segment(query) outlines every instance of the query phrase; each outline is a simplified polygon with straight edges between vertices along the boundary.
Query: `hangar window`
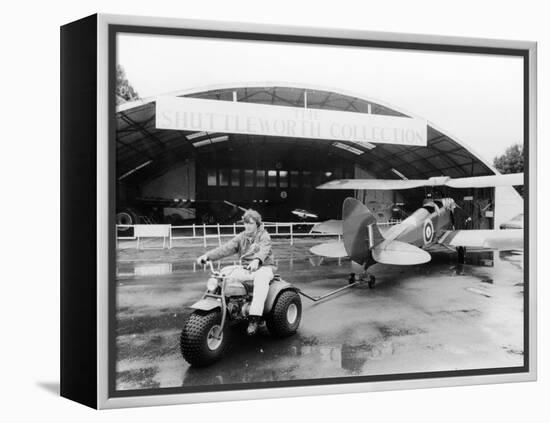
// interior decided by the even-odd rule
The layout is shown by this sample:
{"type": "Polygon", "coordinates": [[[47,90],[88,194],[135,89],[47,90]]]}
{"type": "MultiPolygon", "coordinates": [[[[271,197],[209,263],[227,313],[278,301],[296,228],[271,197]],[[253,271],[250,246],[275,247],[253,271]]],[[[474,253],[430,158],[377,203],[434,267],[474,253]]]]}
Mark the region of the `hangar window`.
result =
{"type": "Polygon", "coordinates": [[[287,188],[288,186],[288,171],[281,170],[280,172],[279,170],[279,187],[283,188],[287,188]]]}
{"type": "Polygon", "coordinates": [[[209,171],[208,169],[207,180],[207,185],[210,186],[217,186],[217,179],[216,170],[214,169],[210,169],[209,171]]]}
{"type": "Polygon", "coordinates": [[[231,172],[231,186],[236,186],[236,187],[240,186],[240,170],[238,169],[232,169],[231,172]]]}
{"type": "Polygon", "coordinates": [[[290,174],[290,186],[293,188],[298,188],[299,186],[299,171],[291,171],[290,174]]]}
{"type": "Polygon", "coordinates": [[[268,186],[271,187],[277,187],[277,171],[275,170],[268,170],[268,186]]]}
{"type": "Polygon", "coordinates": [[[256,170],[256,186],[259,187],[265,187],[266,183],[265,170],[256,170]]]}
{"type": "Polygon", "coordinates": [[[244,171],[245,183],[245,187],[253,187],[254,185],[254,170],[250,170],[248,169],[244,171]]]}
{"type": "Polygon", "coordinates": [[[220,169],[219,172],[219,185],[222,186],[228,186],[229,184],[229,169],[220,169]]]}

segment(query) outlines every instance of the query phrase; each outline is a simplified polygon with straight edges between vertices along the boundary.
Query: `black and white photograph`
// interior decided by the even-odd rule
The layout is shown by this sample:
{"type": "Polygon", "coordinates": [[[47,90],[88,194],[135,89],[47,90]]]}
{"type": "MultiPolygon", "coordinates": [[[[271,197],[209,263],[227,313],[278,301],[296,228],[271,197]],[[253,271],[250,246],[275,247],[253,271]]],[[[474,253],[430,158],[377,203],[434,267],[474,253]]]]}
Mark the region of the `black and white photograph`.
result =
{"type": "Polygon", "coordinates": [[[229,423],[260,419],[262,423],[333,423],[351,419],[409,423],[546,422],[550,381],[548,321],[550,317],[547,257],[550,197],[544,194],[550,175],[549,99],[550,27],[544,2],[397,0],[389,2],[342,0],[336,2],[225,0],[190,1],[97,0],[44,2],[25,0],[6,4],[2,26],[3,156],[2,365],[2,421],[141,422],[229,423]]]}
{"type": "Polygon", "coordinates": [[[518,373],[527,371],[529,354],[527,243],[529,185],[523,183],[528,163],[526,108],[526,56],[512,49],[407,45],[403,43],[324,43],[320,40],[182,33],[121,27],[114,32],[110,64],[112,109],[110,141],[113,157],[115,264],[109,287],[110,395],[115,396],[198,392],[518,373]]]}

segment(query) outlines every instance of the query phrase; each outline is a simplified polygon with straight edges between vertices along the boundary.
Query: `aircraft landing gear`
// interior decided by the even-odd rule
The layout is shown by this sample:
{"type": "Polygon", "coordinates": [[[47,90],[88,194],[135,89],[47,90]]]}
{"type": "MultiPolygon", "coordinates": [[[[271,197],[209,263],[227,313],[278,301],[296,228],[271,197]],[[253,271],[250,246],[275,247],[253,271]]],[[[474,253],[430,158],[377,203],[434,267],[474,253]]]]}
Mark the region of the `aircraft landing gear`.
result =
{"type": "Polygon", "coordinates": [[[358,277],[357,277],[355,273],[351,273],[348,279],[348,284],[352,284],[358,282],[366,282],[368,287],[371,289],[374,288],[376,279],[375,280],[375,276],[365,271],[365,272],[358,277]]]}
{"type": "Polygon", "coordinates": [[[372,289],[374,288],[375,284],[375,276],[370,274],[367,274],[367,283],[369,288],[372,289]]]}
{"type": "Polygon", "coordinates": [[[459,264],[464,264],[465,262],[466,247],[463,247],[461,246],[456,248],[457,252],[458,255],[457,260],[459,264]]]}

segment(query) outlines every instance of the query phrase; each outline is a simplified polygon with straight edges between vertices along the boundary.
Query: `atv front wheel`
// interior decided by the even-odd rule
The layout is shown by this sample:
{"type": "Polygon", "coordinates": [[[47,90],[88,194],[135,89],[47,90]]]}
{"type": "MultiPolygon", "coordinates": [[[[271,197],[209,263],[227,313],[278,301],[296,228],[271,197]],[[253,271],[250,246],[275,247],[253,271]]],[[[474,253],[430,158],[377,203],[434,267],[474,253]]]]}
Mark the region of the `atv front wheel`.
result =
{"type": "Polygon", "coordinates": [[[196,311],[191,314],[181,333],[180,342],[180,347],[183,358],[190,364],[197,367],[206,366],[218,360],[222,355],[227,344],[227,331],[221,328],[221,312],[217,310],[206,313],[200,311],[196,311]]]}
{"type": "Polygon", "coordinates": [[[278,297],[270,313],[266,318],[266,322],[269,332],[273,335],[280,337],[286,337],[294,334],[297,330],[300,324],[302,307],[301,300],[299,294],[293,291],[284,291],[278,297]]]}

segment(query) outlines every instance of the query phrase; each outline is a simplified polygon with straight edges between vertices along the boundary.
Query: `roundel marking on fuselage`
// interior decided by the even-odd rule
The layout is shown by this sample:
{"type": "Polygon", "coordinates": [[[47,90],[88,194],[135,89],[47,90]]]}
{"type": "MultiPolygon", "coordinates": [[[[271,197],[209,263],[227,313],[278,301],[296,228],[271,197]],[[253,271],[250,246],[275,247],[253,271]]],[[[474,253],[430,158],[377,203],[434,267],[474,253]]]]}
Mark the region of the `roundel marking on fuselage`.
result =
{"type": "Polygon", "coordinates": [[[433,223],[432,223],[431,219],[427,219],[424,223],[423,228],[423,236],[424,244],[429,244],[433,241],[434,233],[433,223]]]}

